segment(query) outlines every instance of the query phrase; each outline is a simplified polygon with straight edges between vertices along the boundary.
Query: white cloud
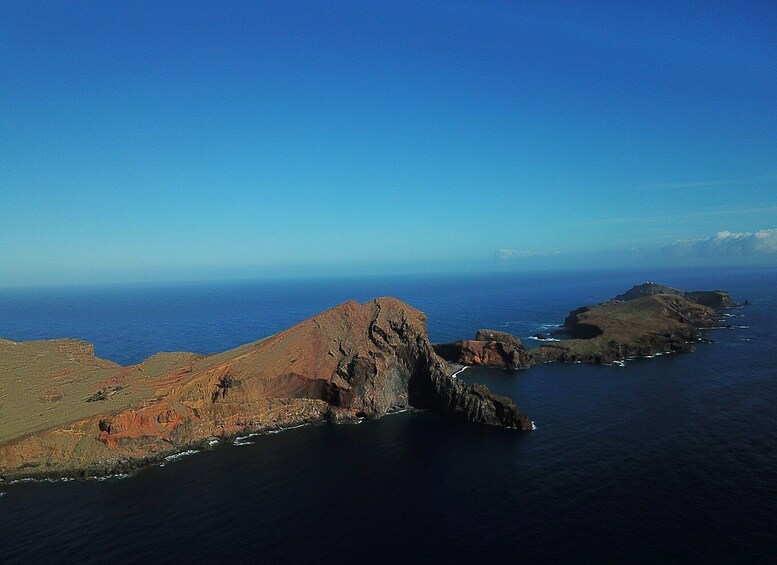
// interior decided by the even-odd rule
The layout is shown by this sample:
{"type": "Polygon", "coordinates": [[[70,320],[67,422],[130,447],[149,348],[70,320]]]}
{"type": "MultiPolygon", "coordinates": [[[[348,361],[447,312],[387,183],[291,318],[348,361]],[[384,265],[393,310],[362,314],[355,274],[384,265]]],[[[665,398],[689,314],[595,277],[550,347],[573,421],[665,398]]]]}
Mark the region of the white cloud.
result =
{"type": "Polygon", "coordinates": [[[513,259],[530,256],[529,252],[524,251],[520,251],[512,249],[499,249],[497,252],[497,257],[500,262],[505,262],[513,259]]]}
{"type": "Polygon", "coordinates": [[[497,250],[496,257],[500,263],[507,263],[513,261],[513,260],[553,256],[562,254],[561,252],[555,251],[534,251],[518,250],[506,248],[497,250]]]}
{"type": "Polygon", "coordinates": [[[678,257],[734,257],[738,256],[745,257],[749,256],[777,254],[777,229],[767,229],[754,232],[737,232],[723,231],[719,232],[713,237],[695,240],[679,240],[663,248],[662,251],[671,256],[678,257]]]}

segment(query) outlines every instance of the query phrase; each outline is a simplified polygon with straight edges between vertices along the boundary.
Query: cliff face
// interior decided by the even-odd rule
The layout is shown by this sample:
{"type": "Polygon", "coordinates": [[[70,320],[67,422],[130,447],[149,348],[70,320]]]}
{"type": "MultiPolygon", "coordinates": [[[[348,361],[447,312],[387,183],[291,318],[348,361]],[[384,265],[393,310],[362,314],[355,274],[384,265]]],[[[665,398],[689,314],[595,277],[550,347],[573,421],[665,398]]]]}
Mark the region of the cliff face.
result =
{"type": "MultiPolygon", "coordinates": [[[[365,417],[375,418],[406,407],[431,408],[462,417],[474,422],[527,430],[531,424],[510,399],[493,395],[485,387],[466,385],[450,377],[445,363],[435,353],[427,337],[425,315],[394,298],[383,298],[362,304],[347,302],[274,336],[218,355],[204,357],[191,354],[159,354],[134,367],[121,367],[95,358],[90,350],[85,363],[75,364],[66,356],[60,369],[78,375],[80,386],[62,389],[65,402],[44,420],[0,437],[0,475],[7,477],[101,473],[121,471],[196,446],[213,437],[223,437],[317,421],[342,421],[365,417]]],[[[15,354],[36,356],[35,346],[5,342],[15,354]]],[[[0,386],[20,376],[0,367],[0,386]]],[[[46,377],[44,364],[35,375],[46,377]]]]}

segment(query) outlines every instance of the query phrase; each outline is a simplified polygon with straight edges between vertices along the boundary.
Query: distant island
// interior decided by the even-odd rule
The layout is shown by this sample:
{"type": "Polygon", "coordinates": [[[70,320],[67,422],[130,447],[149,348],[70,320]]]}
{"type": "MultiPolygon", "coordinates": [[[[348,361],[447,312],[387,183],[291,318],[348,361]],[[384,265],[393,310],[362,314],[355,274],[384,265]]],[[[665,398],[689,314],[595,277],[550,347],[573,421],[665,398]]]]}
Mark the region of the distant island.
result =
{"type": "Polygon", "coordinates": [[[719,290],[687,292],[647,281],[608,301],[594,306],[584,306],[570,312],[553,336],[540,336],[541,341],[548,341],[535,350],[525,347],[518,338],[507,333],[493,330],[479,330],[474,339],[435,345],[436,352],[450,362],[466,365],[476,365],[500,368],[525,369],[537,364],[550,362],[608,364],[619,364],[631,358],[646,357],[668,353],[691,351],[695,342],[703,340],[698,330],[719,326],[720,315],[718,309],[737,306],[728,292],[719,290]]]}
{"type": "Polygon", "coordinates": [[[511,399],[491,393],[484,385],[466,385],[454,375],[461,366],[472,365],[521,369],[548,362],[616,363],[635,357],[690,350],[700,338],[698,330],[718,326],[718,309],[736,305],[725,291],[697,291],[688,293],[646,282],[611,301],[571,311],[555,340],[530,350],[516,336],[493,330],[480,330],[474,339],[434,345],[428,339],[425,314],[394,298],[383,297],[362,304],[348,301],[278,334],[220,354],[159,353],[133,366],[122,366],[95,356],[92,344],[72,339],[17,342],[0,340],[0,479],[100,476],[127,472],[224,439],[318,422],[349,422],[409,409],[432,409],[478,423],[522,430],[532,430],[532,424],[511,399]]]}

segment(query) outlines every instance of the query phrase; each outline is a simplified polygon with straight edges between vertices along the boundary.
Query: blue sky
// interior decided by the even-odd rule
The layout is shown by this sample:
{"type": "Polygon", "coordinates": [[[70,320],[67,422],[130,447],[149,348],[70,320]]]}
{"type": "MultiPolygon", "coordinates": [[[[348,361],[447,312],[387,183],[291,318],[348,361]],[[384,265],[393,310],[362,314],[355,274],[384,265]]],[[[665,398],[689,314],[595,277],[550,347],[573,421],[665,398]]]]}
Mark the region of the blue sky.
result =
{"type": "Polygon", "coordinates": [[[0,10],[0,285],[98,281],[172,280],[385,271],[523,269],[653,261],[776,263],[777,255],[777,205],[777,5],[772,2],[584,2],[525,3],[495,2],[265,2],[107,2],[2,2],[0,10]],[[740,247],[703,244],[726,230],[740,247]],[[742,237],[757,243],[743,253],[742,237]]]}

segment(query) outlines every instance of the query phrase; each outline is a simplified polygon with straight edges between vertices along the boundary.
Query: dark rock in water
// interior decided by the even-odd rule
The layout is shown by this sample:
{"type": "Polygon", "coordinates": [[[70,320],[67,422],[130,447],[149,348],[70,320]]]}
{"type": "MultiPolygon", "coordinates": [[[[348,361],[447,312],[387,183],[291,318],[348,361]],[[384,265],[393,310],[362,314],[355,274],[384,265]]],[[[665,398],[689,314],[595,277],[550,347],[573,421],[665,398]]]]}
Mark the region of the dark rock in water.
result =
{"type": "Polygon", "coordinates": [[[465,340],[449,343],[434,345],[435,352],[446,360],[465,365],[475,365],[499,368],[518,369],[527,368],[530,364],[530,356],[527,349],[517,337],[503,331],[481,329],[477,332],[475,340],[465,340]]]}
{"type": "Polygon", "coordinates": [[[538,333],[531,336],[539,340],[546,340],[550,339],[551,336],[547,335],[549,334],[540,333],[538,333]]]}
{"type": "Polygon", "coordinates": [[[507,397],[495,395],[484,386],[479,384],[467,385],[458,380],[450,378],[444,369],[444,364],[436,367],[431,374],[411,383],[410,396],[412,405],[417,408],[430,408],[462,416],[469,421],[527,431],[532,429],[530,420],[518,411],[513,401],[507,397]]]}

